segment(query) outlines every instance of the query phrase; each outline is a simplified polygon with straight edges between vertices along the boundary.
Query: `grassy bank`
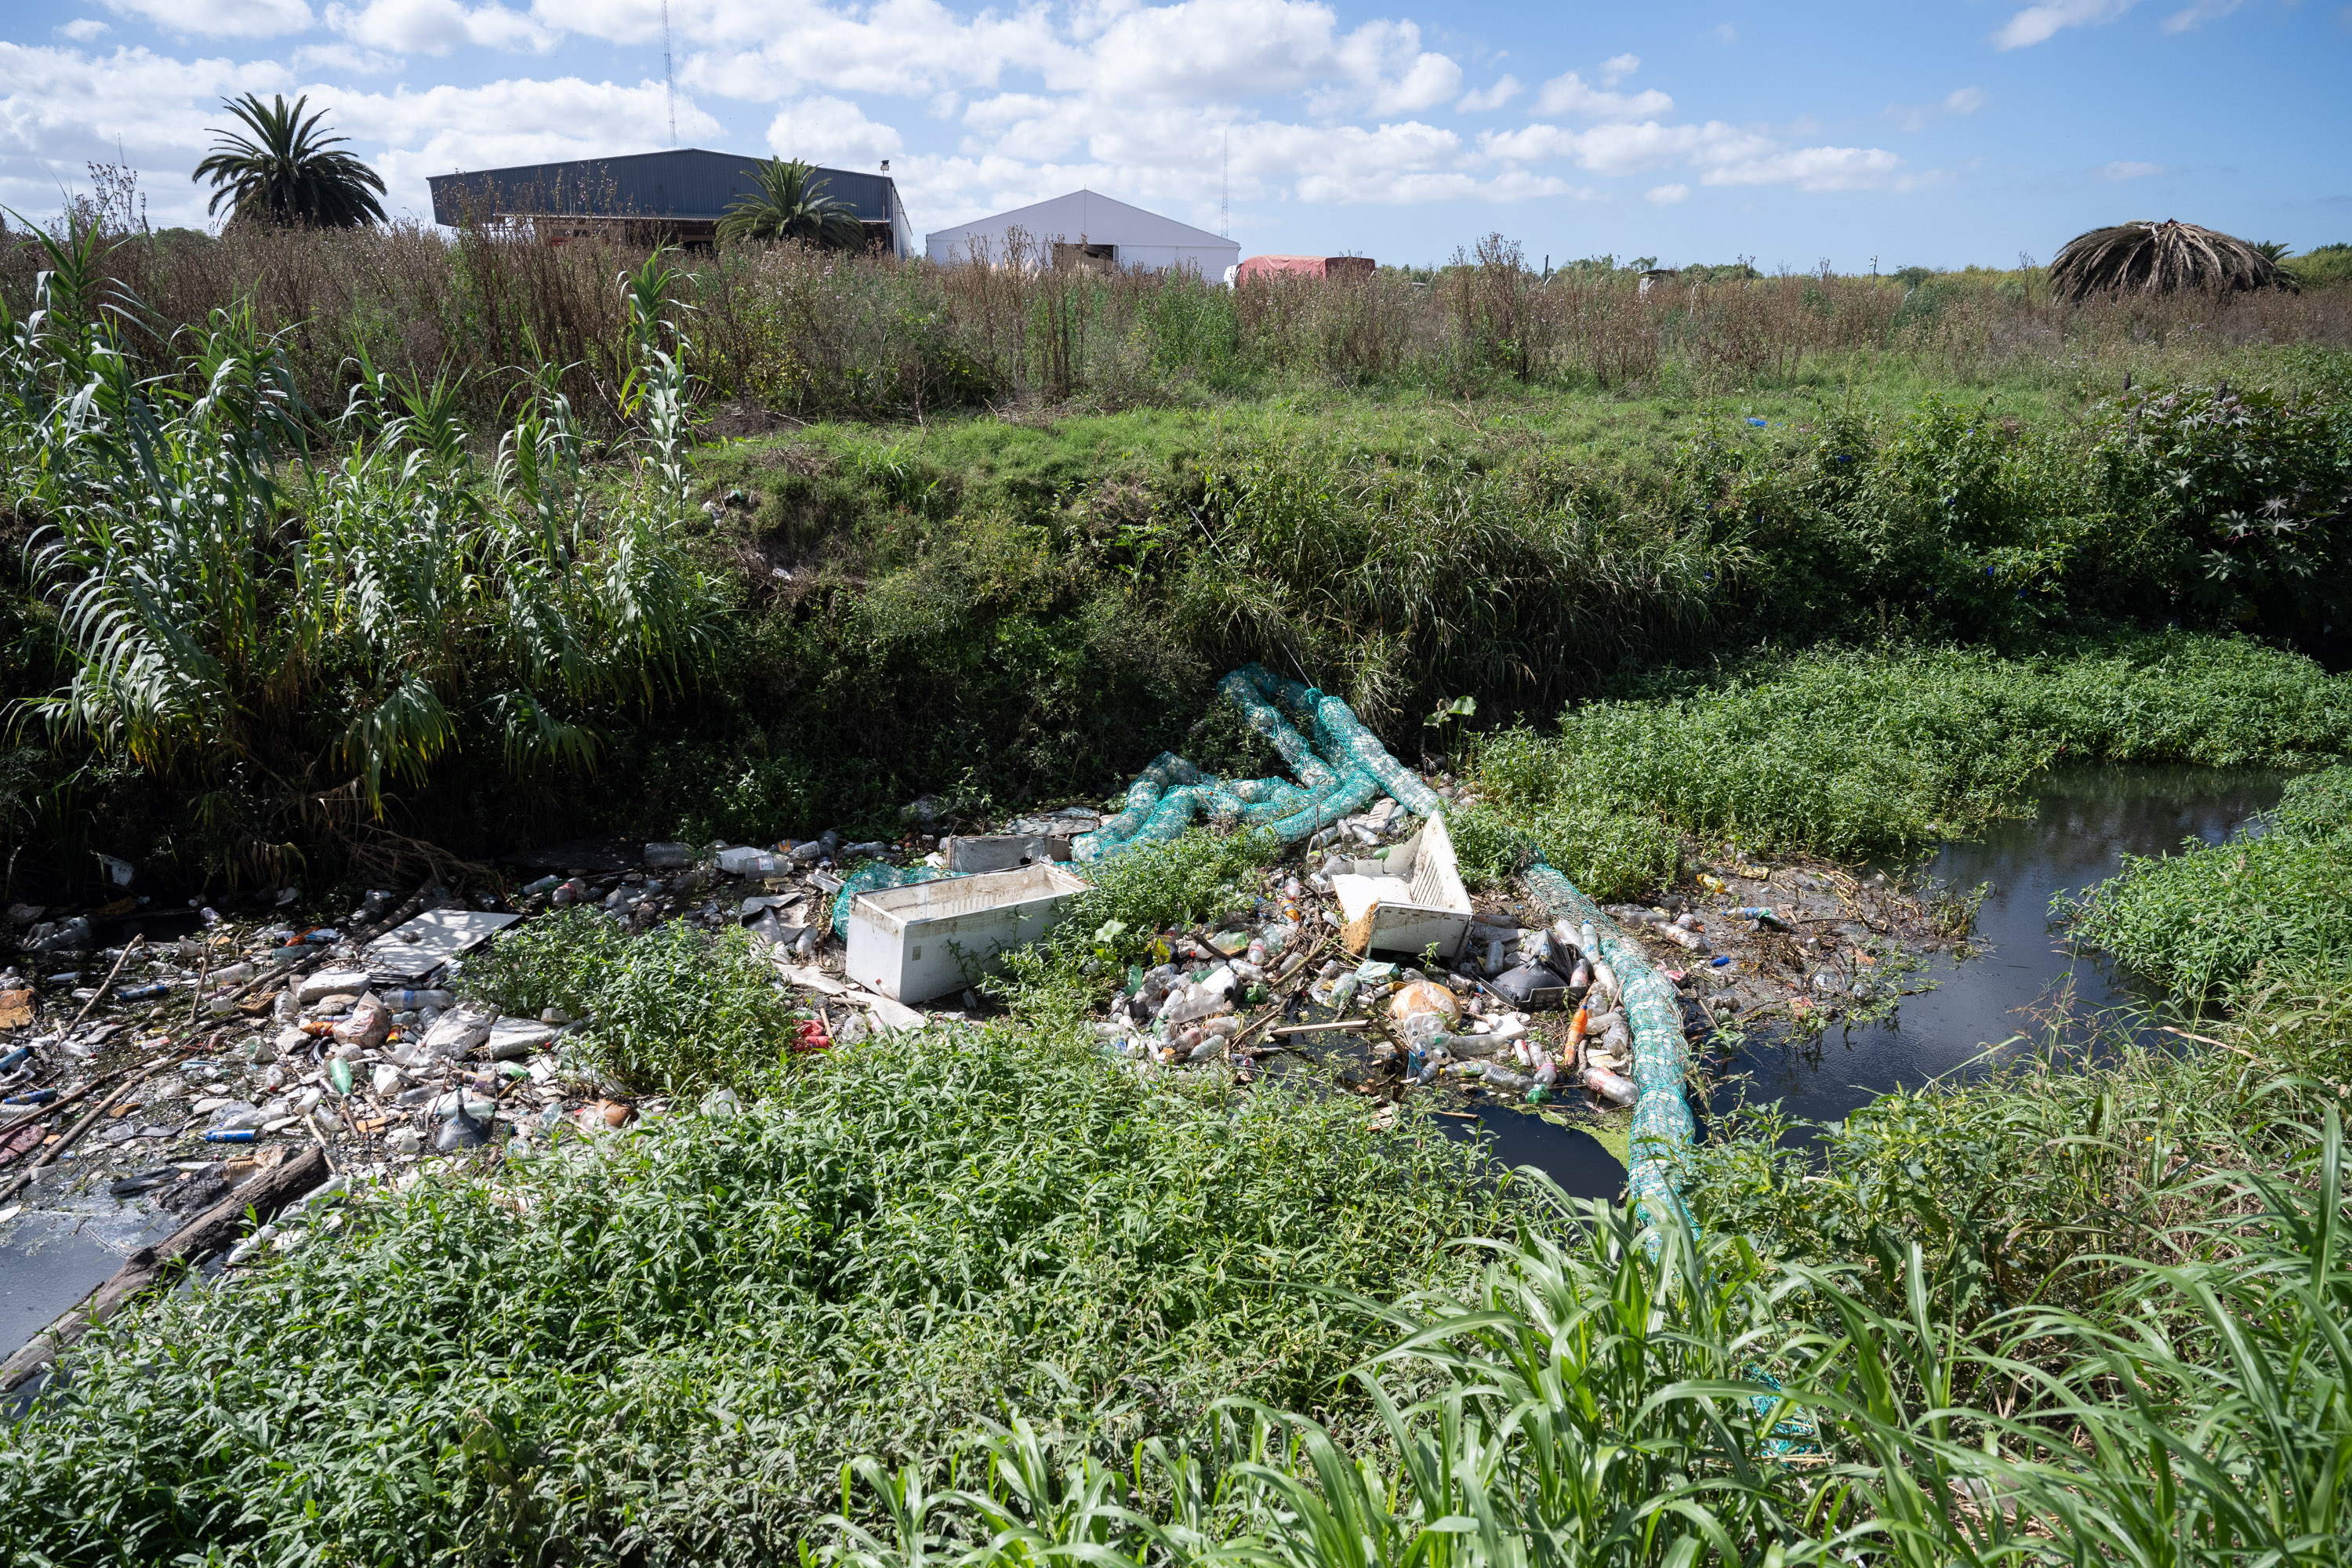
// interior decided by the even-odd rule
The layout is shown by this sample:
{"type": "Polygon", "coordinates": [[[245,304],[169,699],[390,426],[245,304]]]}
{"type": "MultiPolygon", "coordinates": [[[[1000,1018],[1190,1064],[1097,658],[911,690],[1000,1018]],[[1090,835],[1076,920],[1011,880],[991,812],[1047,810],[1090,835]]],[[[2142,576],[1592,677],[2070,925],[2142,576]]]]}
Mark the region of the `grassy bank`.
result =
{"type": "Polygon", "coordinates": [[[2168,635],[2098,642],[2029,658],[1958,648],[1822,651],[1760,659],[1712,678],[1671,673],[1631,684],[1651,693],[1575,707],[1554,728],[1513,730],[1487,740],[1477,754],[1481,802],[1462,836],[1485,875],[1498,875],[1514,844],[1527,838],[1597,898],[1630,896],[1672,879],[1681,835],[1735,842],[1750,851],[1803,850],[1845,859],[1914,853],[2024,806],[2037,775],[2062,763],[2184,762],[2210,766],[2305,767],[2352,752],[2352,685],[2303,659],[2242,640],[2168,635]]]}
{"type": "Polygon", "coordinates": [[[1423,1121],[1376,1135],[1359,1107],[1135,1076],[1079,1043],[996,1029],[789,1063],[741,1116],[660,1120],[631,1137],[358,1201],[306,1224],[235,1289],[172,1295],[94,1338],[73,1378],[0,1444],[0,1540],[14,1561],[67,1563],[386,1560],[761,1563],[803,1548],[866,1565],[1082,1554],[1098,1563],[1249,1560],[1325,1568],[1444,1551],[1461,1563],[1524,1563],[1531,1541],[1563,1559],[1672,1564],[1829,1561],[1853,1551],[1926,1562],[2324,1561],[2352,1522],[2327,1468],[2349,1440],[2340,1115],[2351,1040],[2341,996],[2275,994],[2221,1027],[2218,1047],[2033,1065],[1955,1090],[1895,1095],[1849,1120],[1820,1171],[1801,1172],[1754,1129],[1698,1158],[1690,1186],[1702,1238],[1652,1254],[1622,1211],[1585,1214],[1470,1183],[1458,1149],[1423,1121]]]}

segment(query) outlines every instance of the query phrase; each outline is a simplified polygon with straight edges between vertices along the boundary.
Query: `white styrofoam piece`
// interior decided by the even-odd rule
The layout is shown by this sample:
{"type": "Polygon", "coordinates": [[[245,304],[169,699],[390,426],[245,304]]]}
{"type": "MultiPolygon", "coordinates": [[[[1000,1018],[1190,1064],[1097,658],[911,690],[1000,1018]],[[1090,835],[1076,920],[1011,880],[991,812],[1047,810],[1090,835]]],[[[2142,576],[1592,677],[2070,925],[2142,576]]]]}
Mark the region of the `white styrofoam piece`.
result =
{"type": "Polygon", "coordinates": [[[1418,833],[1391,851],[1385,864],[1404,867],[1402,875],[1369,877],[1344,873],[1332,878],[1333,892],[1339,901],[1351,951],[1420,953],[1434,943],[1442,959],[1456,961],[1472,922],[1473,910],[1442,816],[1433,816],[1418,833]],[[1369,938],[1358,948],[1352,939],[1360,922],[1369,921],[1369,938]]]}
{"type": "Polygon", "coordinates": [[[850,979],[899,1003],[919,1002],[967,986],[972,979],[999,966],[1004,951],[1041,939],[1065,903],[1090,884],[1054,862],[1040,862],[1016,869],[863,893],[853,902],[848,921],[846,973],[850,979]]]}
{"type": "Polygon", "coordinates": [[[517,914],[446,909],[425,912],[373,942],[365,952],[372,970],[413,978],[424,974],[523,918],[517,914]]]}

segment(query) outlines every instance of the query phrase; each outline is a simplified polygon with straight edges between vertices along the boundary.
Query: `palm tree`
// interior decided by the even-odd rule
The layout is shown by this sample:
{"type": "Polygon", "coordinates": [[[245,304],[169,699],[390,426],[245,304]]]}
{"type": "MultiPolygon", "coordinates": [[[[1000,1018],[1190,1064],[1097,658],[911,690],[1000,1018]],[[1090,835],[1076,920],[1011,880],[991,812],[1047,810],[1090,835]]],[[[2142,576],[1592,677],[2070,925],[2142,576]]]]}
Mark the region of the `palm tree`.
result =
{"type": "Polygon", "coordinates": [[[2145,220],[2089,231],[2067,242],[2052,263],[2049,279],[2054,296],[2073,303],[2095,294],[2158,294],[2187,289],[2218,293],[2293,286],[2262,247],[2225,234],[2169,219],[2158,223],[2145,220]]]}
{"type": "Polygon", "coordinates": [[[215,128],[215,152],[194,171],[192,181],[210,179],[216,187],[207,212],[230,200],[233,220],[286,226],[354,227],[384,220],[378,198],[386,188],[374,171],[351,153],[330,150],[347,138],[314,135],[324,111],[303,118],[307,96],[289,106],[278,94],[268,107],[250,92],[241,99],[224,102],[251,133],[249,137],[215,128]]]}
{"type": "Polygon", "coordinates": [[[826,183],[811,163],[797,160],[770,159],[751,168],[756,191],[737,198],[717,227],[719,239],[797,239],[822,246],[851,247],[861,243],[865,231],[850,203],[820,194],[826,183]]]}

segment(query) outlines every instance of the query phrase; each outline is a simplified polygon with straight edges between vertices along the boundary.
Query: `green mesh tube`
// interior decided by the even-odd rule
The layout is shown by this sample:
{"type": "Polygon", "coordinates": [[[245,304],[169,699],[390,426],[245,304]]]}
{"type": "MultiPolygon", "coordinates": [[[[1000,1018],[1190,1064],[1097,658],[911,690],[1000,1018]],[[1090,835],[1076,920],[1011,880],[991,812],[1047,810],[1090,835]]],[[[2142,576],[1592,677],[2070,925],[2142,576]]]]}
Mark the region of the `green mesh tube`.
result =
{"type": "Polygon", "coordinates": [[[1416,815],[1427,816],[1438,805],[1438,796],[1385,751],[1343,701],[1251,664],[1231,672],[1219,684],[1219,691],[1275,749],[1297,779],[1225,780],[1203,773],[1174,753],[1162,753],[1130,784],[1125,807],[1097,830],[1074,840],[1074,858],[1092,862],[1121,852],[1134,845],[1174,838],[1199,816],[1267,830],[1285,842],[1297,841],[1360,811],[1385,793],[1416,815]],[[1307,722],[1315,739],[1303,735],[1292,718],[1307,722]]]}
{"type": "Polygon", "coordinates": [[[1691,1224],[1675,1184],[1675,1169],[1695,1138],[1695,1124],[1683,1093],[1688,1060],[1682,1026],[1682,1009],[1675,989],[1635,943],[1559,871],[1538,859],[1522,874],[1529,891],[1553,920],[1565,920],[1572,927],[1592,924],[1603,961],[1618,974],[1635,1049],[1633,1079],[1638,1089],[1629,1142],[1629,1188],[1649,1225],[1691,1224]]]}

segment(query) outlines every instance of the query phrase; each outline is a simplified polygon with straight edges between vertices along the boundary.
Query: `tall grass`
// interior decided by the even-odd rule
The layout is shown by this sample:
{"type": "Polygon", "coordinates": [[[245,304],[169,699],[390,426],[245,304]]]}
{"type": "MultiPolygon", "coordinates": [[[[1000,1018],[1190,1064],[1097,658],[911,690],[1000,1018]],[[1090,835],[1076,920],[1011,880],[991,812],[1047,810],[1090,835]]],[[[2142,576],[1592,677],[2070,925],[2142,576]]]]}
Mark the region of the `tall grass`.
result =
{"type": "Polygon", "coordinates": [[[58,736],[199,792],[237,782],[231,815],[263,802],[224,871],[279,881],[289,818],[351,832],[382,817],[387,786],[421,784],[443,754],[467,741],[501,754],[509,775],[587,771],[596,759],[598,719],[640,711],[696,684],[709,672],[723,595],[685,550],[687,378],[682,345],[662,318],[669,276],[651,262],[623,289],[636,356],[622,400],[639,434],[625,455],[638,473],[615,505],[591,504],[587,442],[552,367],[524,378],[519,409],[491,454],[474,445],[451,381],[403,380],[359,356],[357,382],[322,453],[313,450],[282,347],[247,310],[215,311],[181,357],[150,362],[142,303],[106,280],[88,235],[49,247],[33,311],[19,320],[0,308],[0,443],[11,458],[5,498],[34,530],[26,551],[34,586],[55,600],[67,685],[29,703],[58,736]]]}
{"type": "Polygon", "coordinates": [[[946,1556],[974,1564],[1075,1558],[1103,1565],[1246,1561],[1301,1568],[1397,1564],[1905,1563],[1908,1564],[2340,1563],[2352,1506],[2337,1479],[2352,1436],[2341,1125],[2332,1107],[2282,1174],[2254,1173],[2238,1185],[2247,1205],[2225,1222],[2184,1226],[2221,1245],[2185,1265],[2132,1264],[2106,1317],[2031,1308],[2004,1314],[1990,1349],[1956,1335],[1925,1287],[1918,1248],[1898,1253],[1887,1289],[1858,1289],[1855,1269],[1776,1267],[1733,1240],[1669,1236],[1653,1256],[1622,1216],[1601,1206],[1499,1245],[1470,1299],[1427,1299],[1392,1310],[1396,1341],[1360,1374],[1381,1416],[1384,1452],[1348,1444],[1310,1417],[1234,1403],[1197,1446],[1146,1445],[1126,1470],[1087,1456],[1062,1459],[1018,1420],[982,1444],[978,1482],[939,1492],[919,1468],[861,1465],[860,1519],[839,1519],[834,1556],[858,1568],[900,1568],[946,1556]]]}
{"type": "Polygon", "coordinates": [[[1072,1040],[1021,1038],[1000,1027],[805,1057],[739,1119],[662,1118],[604,1148],[513,1160],[478,1184],[462,1171],[363,1202],[232,1288],[172,1294],[118,1325],[34,1415],[0,1438],[0,1545],[10,1562],[156,1563],[186,1552],[216,1560],[776,1562],[838,1504],[842,1465],[862,1452],[929,1468],[1016,1405],[1061,1442],[1112,1452],[1188,1430],[1216,1400],[1234,1394],[1320,1413],[1340,1431],[1362,1432],[1371,1409],[1334,1380],[1376,1342],[1333,1288],[1386,1300],[1454,1273],[1447,1238],[1490,1229],[1511,1198],[1475,1181],[1465,1150],[1433,1131],[1381,1139],[1353,1106],[1136,1078],[1072,1040]]]}
{"type": "MultiPolygon", "coordinates": [[[[1023,265],[1023,255],[951,268],[816,252],[793,245],[722,248],[692,263],[698,336],[720,395],[751,411],[919,418],[955,407],[1082,401],[1110,407],[1272,383],[1358,384],[1399,382],[1456,395],[1498,381],[1708,392],[1893,375],[1961,385],[2019,378],[2036,384],[2196,379],[2250,345],[2352,346],[2352,295],[2344,290],[2066,305],[2051,301],[2039,272],[1943,274],[1919,280],[1698,268],[1643,295],[1633,269],[1594,264],[1539,273],[1510,241],[1491,235],[1430,276],[1391,268],[1353,280],[1264,279],[1228,291],[1186,275],[1109,275],[1023,265]]],[[[563,391],[593,426],[616,426],[631,351],[626,322],[613,310],[604,282],[643,258],[592,241],[552,247],[473,227],[446,238],[429,228],[400,225],[364,232],[117,235],[103,266],[173,323],[249,300],[264,332],[283,332],[297,389],[316,407],[340,403],[355,348],[396,374],[468,374],[468,414],[478,422],[495,412],[489,373],[541,359],[566,367],[563,391]]],[[[0,299],[26,310],[41,260],[22,233],[0,240],[0,299]]]]}

